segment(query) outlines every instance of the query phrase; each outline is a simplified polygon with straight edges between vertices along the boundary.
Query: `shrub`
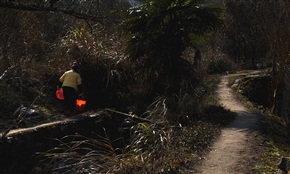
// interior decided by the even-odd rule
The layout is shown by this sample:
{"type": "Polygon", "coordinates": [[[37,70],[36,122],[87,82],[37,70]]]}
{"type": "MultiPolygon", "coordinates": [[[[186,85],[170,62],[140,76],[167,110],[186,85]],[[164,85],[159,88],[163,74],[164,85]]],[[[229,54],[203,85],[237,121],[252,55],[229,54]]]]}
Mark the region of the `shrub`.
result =
{"type": "Polygon", "coordinates": [[[208,73],[211,74],[219,74],[226,73],[226,72],[234,70],[233,67],[233,62],[228,59],[223,58],[221,59],[213,59],[209,61],[208,66],[208,73]]]}

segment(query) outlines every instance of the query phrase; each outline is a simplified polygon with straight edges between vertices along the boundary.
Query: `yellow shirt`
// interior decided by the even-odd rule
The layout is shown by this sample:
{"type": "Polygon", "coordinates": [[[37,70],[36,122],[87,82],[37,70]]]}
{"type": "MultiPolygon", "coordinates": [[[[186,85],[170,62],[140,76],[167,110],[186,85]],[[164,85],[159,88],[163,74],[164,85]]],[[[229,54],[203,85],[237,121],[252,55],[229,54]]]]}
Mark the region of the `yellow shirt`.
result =
{"type": "Polygon", "coordinates": [[[67,71],[61,76],[59,80],[63,83],[62,86],[71,87],[77,90],[77,86],[80,85],[81,85],[82,81],[79,73],[76,72],[72,70],[68,70],[70,71],[67,71]]]}

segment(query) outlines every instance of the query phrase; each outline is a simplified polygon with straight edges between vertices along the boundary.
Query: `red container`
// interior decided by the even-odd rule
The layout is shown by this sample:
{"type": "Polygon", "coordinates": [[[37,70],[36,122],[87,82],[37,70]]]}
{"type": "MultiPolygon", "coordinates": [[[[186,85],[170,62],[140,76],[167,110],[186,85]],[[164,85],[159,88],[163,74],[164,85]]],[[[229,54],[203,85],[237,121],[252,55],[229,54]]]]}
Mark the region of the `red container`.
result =
{"type": "Polygon", "coordinates": [[[64,89],[60,88],[56,90],[56,97],[61,100],[64,100],[63,90],[64,89]]]}
{"type": "Polygon", "coordinates": [[[76,99],[76,108],[77,112],[83,112],[85,110],[86,100],[82,100],[78,99],[77,101],[76,99]]]}

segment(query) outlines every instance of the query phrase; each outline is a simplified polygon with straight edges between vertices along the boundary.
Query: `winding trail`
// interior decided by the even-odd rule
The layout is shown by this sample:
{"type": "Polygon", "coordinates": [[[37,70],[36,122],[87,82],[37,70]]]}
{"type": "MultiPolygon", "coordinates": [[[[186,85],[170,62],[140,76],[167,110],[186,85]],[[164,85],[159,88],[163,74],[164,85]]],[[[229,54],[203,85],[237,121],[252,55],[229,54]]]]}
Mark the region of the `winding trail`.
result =
{"type": "Polygon", "coordinates": [[[218,87],[217,94],[220,100],[220,102],[225,108],[237,113],[237,116],[234,122],[222,130],[221,135],[216,141],[211,148],[209,152],[205,157],[204,160],[195,173],[204,174],[214,173],[217,174],[237,174],[254,173],[251,171],[247,171],[251,161],[256,159],[258,154],[256,154],[257,148],[252,143],[257,135],[258,120],[258,116],[251,112],[236,98],[232,89],[228,85],[229,77],[240,75],[244,74],[234,74],[232,75],[227,75],[223,76],[220,83],[218,87]]]}

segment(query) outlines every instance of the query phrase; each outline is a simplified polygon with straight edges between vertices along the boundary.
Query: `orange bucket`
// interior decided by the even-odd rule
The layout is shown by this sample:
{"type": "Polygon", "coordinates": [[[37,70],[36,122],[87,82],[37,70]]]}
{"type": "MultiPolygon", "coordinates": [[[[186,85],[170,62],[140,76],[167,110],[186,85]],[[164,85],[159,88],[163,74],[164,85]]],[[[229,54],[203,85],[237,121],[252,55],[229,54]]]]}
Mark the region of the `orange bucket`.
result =
{"type": "Polygon", "coordinates": [[[78,99],[76,101],[76,110],[79,112],[81,112],[85,110],[86,100],[82,100],[78,99]]]}

